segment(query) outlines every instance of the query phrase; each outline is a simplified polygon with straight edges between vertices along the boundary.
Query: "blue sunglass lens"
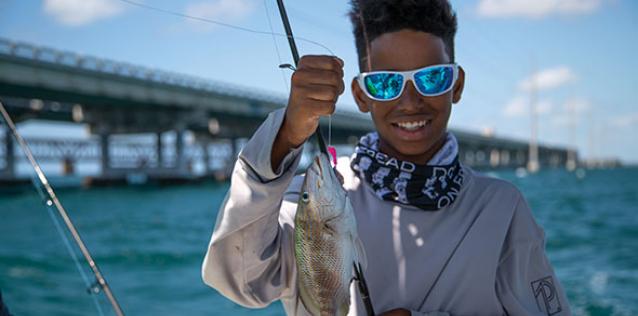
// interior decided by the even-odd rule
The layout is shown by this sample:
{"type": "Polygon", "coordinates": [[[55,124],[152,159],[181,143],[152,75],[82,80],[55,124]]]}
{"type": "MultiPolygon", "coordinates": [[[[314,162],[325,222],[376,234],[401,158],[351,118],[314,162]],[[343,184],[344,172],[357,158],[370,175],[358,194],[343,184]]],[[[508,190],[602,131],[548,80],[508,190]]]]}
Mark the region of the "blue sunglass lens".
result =
{"type": "Polygon", "coordinates": [[[367,75],[364,79],[365,86],[368,93],[372,96],[377,99],[383,100],[387,100],[392,99],[398,96],[401,92],[403,84],[403,77],[401,74],[387,73],[379,73],[367,75]]]}
{"type": "Polygon", "coordinates": [[[417,89],[424,95],[438,95],[450,88],[453,82],[453,67],[446,66],[444,67],[439,67],[427,69],[416,73],[414,76],[417,89]]]}

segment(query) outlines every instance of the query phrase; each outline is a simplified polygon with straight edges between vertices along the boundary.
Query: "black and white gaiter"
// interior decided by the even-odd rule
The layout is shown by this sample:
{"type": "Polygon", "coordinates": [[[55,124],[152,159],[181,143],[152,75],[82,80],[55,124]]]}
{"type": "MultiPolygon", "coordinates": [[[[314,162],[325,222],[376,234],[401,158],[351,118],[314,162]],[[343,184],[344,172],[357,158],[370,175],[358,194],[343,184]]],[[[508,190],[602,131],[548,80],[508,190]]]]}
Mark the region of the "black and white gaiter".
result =
{"type": "Polygon", "coordinates": [[[361,176],[372,188],[378,197],[384,200],[396,202],[401,204],[414,206],[427,211],[435,211],[453,203],[460,191],[464,178],[463,170],[458,160],[458,143],[454,135],[448,132],[443,146],[426,165],[418,165],[408,161],[402,161],[387,155],[379,151],[379,135],[374,131],[362,137],[355,148],[355,153],[351,163],[351,168],[361,176]]]}

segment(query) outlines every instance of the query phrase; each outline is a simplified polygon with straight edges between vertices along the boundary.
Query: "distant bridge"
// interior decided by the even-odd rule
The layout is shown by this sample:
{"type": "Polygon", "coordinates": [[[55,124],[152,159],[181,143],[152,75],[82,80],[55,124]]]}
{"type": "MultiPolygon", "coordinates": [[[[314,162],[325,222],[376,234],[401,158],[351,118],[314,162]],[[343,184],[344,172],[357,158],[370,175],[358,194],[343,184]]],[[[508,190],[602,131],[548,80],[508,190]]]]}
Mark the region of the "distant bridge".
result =
{"type": "MultiPolygon", "coordinates": [[[[39,156],[44,159],[76,161],[88,158],[99,159],[105,178],[110,174],[122,174],[113,166],[111,151],[115,150],[109,138],[117,134],[153,133],[157,135],[153,150],[145,146],[146,161],[157,161],[154,172],[179,176],[188,173],[187,149],[182,138],[185,131],[193,131],[197,144],[203,149],[216,140],[230,140],[232,149],[229,153],[231,159],[237,152],[236,139],[249,137],[271,111],[285,106],[288,98],[253,88],[242,87],[181,74],[151,69],[125,63],[41,47],[0,38],[0,98],[16,122],[34,119],[63,121],[87,124],[96,137],[92,140],[72,142],[50,139],[33,140],[33,145],[44,148],[39,156]],[[176,132],[174,166],[167,168],[163,160],[166,156],[161,134],[170,131],[176,132]]],[[[463,131],[453,130],[461,145],[461,160],[467,164],[478,167],[519,167],[528,164],[528,142],[485,136],[463,131]]],[[[336,144],[352,144],[362,135],[373,129],[373,124],[366,114],[338,111],[332,118],[332,141],[336,144]]],[[[565,165],[569,156],[575,157],[575,152],[565,148],[539,146],[539,158],[541,166],[561,167],[565,165]]],[[[1,179],[15,178],[15,160],[16,150],[6,132],[0,153],[1,179]]],[[[325,119],[321,124],[324,131],[328,128],[325,119]]]]}

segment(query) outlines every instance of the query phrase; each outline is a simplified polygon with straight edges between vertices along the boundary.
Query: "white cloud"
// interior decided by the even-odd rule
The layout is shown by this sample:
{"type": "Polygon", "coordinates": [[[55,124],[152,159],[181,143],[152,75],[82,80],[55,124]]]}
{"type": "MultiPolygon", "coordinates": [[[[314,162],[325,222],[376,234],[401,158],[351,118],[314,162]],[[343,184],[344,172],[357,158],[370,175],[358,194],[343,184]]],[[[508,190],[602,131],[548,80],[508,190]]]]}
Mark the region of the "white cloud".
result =
{"type": "MultiPolygon", "coordinates": [[[[219,20],[228,21],[240,19],[248,15],[254,11],[256,6],[254,1],[250,0],[213,0],[215,1],[210,1],[194,3],[187,5],[184,11],[184,14],[201,18],[213,20],[219,20]]],[[[195,25],[202,26],[200,22],[191,21],[195,25]]],[[[209,29],[210,25],[209,27],[203,29],[209,29]]]]}
{"type": "Polygon", "coordinates": [[[543,70],[536,73],[525,79],[519,83],[519,88],[525,91],[530,91],[533,87],[537,90],[546,90],[558,87],[576,80],[576,76],[567,66],[559,66],[557,67],[543,70]]]}
{"type": "Polygon", "coordinates": [[[638,125],[638,112],[633,112],[635,113],[631,113],[621,116],[623,117],[617,117],[611,120],[611,124],[614,126],[622,128],[628,127],[634,125],[638,125]]]}
{"type": "MultiPolygon", "coordinates": [[[[523,117],[529,116],[530,111],[530,107],[529,98],[524,96],[519,95],[515,97],[511,100],[506,105],[503,110],[503,115],[508,118],[523,117]]],[[[551,112],[554,106],[550,100],[541,100],[536,103],[536,113],[539,115],[547,114],[551,112]]]]}
{"type": "Polygon", "coordinates": [[[520,16],[534,18],[539,18],[553,14],[584,14],[593,12],[600,7],[602,0],[481,0],[478,5],[477,10],[479,15],[487,17],[507,17],[520,16]]]}
{"type": "Polygon", "coordinates": [[[588,100],[580,98],[572,98],[570,99],[569,99],[565,102],[564,107],[565,112],[571,115],[576,115],[581,114],[588,111],[591,107],[591,103],[588,100]]]}
{"type": "Polygon", "coordinates": [[[527,113],[529,113],[528,99],[521,96],[517,96],[511,100],[505,107],[503,112],[504,116],[509,117],[519,117],[523,116],[527,113]]]}
{"type": "Polygon", "coordinates": [[[48,14],[52,16],[58,21],[63,24],[71,26],[79,26],[91,23],[95,21],[113,16],[122,12],[122,8],[116,1],[102,0],[44,0],[44,11],[48,14]]]}

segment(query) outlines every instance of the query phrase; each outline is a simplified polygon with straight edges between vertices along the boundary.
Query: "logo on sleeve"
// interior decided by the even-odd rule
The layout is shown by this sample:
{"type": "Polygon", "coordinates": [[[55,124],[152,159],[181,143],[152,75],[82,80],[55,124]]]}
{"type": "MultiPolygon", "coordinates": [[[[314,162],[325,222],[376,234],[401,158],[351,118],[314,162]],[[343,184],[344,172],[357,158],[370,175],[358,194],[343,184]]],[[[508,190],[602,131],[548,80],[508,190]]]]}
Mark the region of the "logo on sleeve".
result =
{"type": "Polygon", "coordinates": [[[540,310],[550,316],[562,311],[557,291],[553,281],[552,275],[547,277],[543,278],[532,282],[531,285],[538,307],[540,310]]]}

